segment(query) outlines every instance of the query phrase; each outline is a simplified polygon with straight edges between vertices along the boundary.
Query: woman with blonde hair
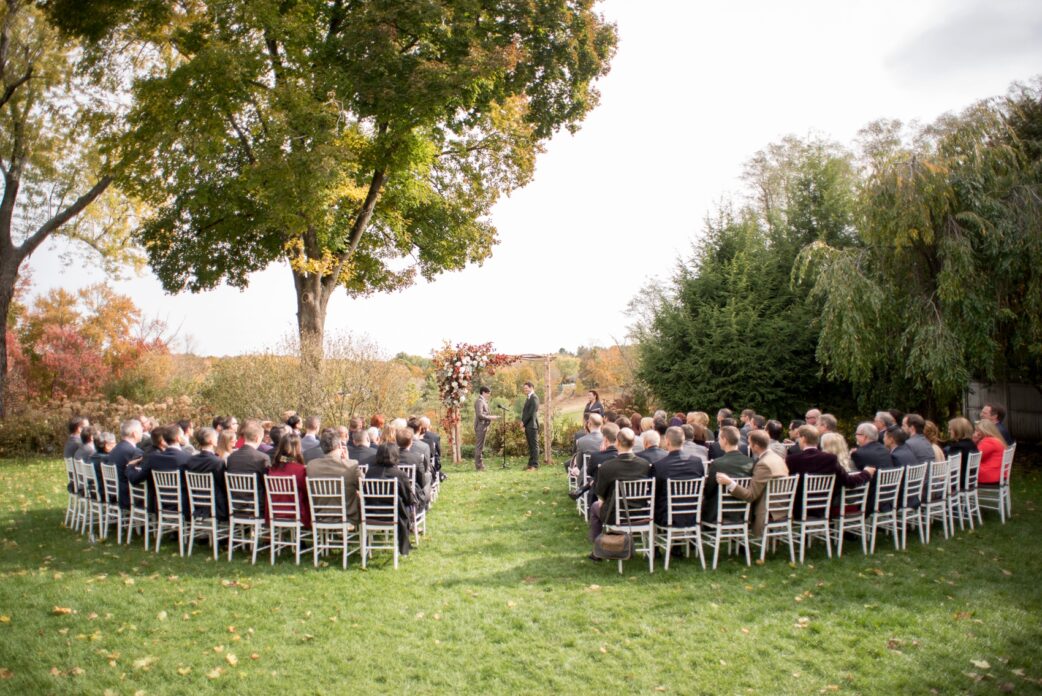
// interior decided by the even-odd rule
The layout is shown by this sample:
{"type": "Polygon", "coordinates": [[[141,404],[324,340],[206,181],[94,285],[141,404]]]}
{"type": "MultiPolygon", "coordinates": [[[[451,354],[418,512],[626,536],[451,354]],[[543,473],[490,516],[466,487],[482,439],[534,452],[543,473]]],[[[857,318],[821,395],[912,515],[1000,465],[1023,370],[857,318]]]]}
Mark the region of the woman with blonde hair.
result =
{"type": "Polygon", "coordinates": [[[927,420],[924,425],[923,434],[932,446],[934,454],[934,461],[938,462],[947,460],[947,458],[941,446],[941,442],[939,428],[934,422],[927,420]]]}
{"type": "Polygon", "coordinates": [[[948,432],[950,440],[944,451],[949,456],[956,454],[961,455],[962,469],[962,486],[965,488],[968,471],[968,458],[970,454],[977,453],[978,449],[972,438],[974,432],[974,428],[970,421],[964,417],[955,417],[948,422],[948,432]]]}
{"type": "Polygon", "coordinates": [[[995,424],[989,420],[983,420],[976,421],[973,439],[982,455],[978,478],[979,484],[996,484],[1000,482],[1003,455],[1006,448],[1004,439],[995,424]]]}
{"type": "Polygon", "coordinates": [[[848,446],[842,435],[832,432],[827,432],[821,438],[821,450],[834,454],[846,471],[851,472],[856,470],[851,460],[848,446]]]}
{"type": "Polygon", "coordinates": [[[237,435],[234,430],[223,430],[219,433],[215,451],[216,455],[226,462],[230,453],[234,451],[237,435]]]}

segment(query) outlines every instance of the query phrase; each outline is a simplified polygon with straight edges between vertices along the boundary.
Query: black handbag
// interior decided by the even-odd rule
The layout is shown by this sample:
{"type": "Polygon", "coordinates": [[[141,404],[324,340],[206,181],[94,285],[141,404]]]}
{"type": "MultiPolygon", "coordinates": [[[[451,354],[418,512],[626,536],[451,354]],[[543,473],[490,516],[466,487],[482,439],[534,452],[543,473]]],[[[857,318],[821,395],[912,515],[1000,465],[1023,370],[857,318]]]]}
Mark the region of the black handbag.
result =
{"type": "Polygon", "coordinates": [[[594,546],[593,553],[596,557],[608,560],[627,560],[631,558],[633,553],[633,540],[631,535],[627,533],[601,533],[594,541],[594,546]]]}

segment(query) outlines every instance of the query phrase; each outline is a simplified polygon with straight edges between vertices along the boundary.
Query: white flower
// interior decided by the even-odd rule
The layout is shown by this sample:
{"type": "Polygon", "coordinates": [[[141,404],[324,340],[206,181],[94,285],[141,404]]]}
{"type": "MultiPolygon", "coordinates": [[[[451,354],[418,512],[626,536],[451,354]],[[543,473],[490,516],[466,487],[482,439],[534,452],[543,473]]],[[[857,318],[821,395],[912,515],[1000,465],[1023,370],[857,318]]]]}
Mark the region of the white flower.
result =
{"type": "Polygon", "coordinates": [[[466,396],[467,395],[463,394],[461,396],[460,394],[459,400],[461,404],[466,401],[466,396]]]}

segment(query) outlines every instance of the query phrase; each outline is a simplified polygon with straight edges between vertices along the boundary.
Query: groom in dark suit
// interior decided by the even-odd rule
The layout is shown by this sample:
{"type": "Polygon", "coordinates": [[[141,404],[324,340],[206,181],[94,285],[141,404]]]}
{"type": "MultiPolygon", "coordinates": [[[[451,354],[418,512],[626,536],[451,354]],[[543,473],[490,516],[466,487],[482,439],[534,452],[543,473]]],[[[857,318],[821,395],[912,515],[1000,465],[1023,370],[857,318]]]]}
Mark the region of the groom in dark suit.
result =
{"type": "Polygon", "coordinates": [[[539,401],[535,393],[534,386],[531,382],[524,382],[523,389],[526,397],[522,412],[522,422],[524,426],[529,453],[529,460],[526,470],[534,470],[538,468],[539,449],[538,444],[538,431],[539,427],[538,416],[539,401]]]}

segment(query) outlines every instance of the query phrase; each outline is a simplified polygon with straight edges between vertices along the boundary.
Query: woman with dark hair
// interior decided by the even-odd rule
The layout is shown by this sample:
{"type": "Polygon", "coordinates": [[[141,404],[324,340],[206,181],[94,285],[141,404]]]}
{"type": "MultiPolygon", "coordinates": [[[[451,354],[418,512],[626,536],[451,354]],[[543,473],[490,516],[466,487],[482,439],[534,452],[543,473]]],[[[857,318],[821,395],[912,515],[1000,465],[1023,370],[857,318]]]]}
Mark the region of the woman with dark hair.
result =
{"type": "MultiPolygon", "coordinates": [[[[290,476],[296,479],[300,517],[305,529],[310,528],[311,522],[306,480],[306,467],[304,463],[300,436],[292,431],[281,436],[271,458],[271,467],[268,473],[271,476],[290,476]]],[[[272,502],[290,503],[292,499],[286,495],[272,495],[272,502]]]]}
{"type": "Polygon", "coordinates": [[[296,413],[292,413],[292,414],[288,416],[285,423],[288,428],[292,431],[299,434],[300,429],[301,419],[296,413]]]}
{"type": "Polygon", "coordinates": [[[590,415],[593,413],[604,416],[604,408],[600,400],[599,393],[595,390],[590,390],[588,393],[588,401],[584,407],[583,418],[584,423],[588,420],[590,415]]]}
{"type": "Polygon", "coordinates": [[[412,516],[411,509],[415,503],[410,478],[398,468],[399,458],[399,447],[392,442],[383,444],[377,448],[375,459],[369,466],[365,478],[370,479],[385,479],[394,478],[398,480],[398,543],[400,555],[407,556],[411,548],[409,532],[409,524],[412,516]]]}

